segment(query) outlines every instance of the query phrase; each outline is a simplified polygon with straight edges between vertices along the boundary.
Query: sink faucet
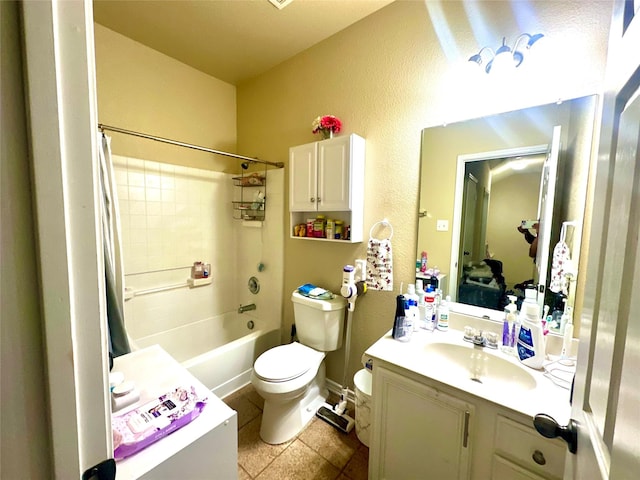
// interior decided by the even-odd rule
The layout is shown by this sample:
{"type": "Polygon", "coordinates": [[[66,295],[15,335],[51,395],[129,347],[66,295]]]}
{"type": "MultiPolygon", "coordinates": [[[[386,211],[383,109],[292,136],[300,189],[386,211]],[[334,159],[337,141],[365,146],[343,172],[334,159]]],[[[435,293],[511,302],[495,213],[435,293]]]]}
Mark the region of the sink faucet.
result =
{"type": "Polygon", "coordinates": [[[242,314],[243,313],[247,311],[256,310],[256,305],[252,303],[252,304],[243,305],[241,304],[238,309],[238,313],[242,314]]]}
{"type": "Polygon", "coordinates": [[[478,346],[483,347],[486,345],[486,340],[481,329],[480,329],[476,335],[475,334],[472,341],[474,345],[474,346],[478,346]]]}

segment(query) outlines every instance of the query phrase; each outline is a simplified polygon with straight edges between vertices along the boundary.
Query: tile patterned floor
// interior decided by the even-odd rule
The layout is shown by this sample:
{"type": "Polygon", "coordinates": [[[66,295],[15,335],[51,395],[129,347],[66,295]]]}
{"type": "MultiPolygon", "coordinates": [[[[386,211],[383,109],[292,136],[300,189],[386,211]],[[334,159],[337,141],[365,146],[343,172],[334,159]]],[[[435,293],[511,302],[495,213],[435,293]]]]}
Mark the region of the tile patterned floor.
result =
{"type": "Polygon", "coordinates": [[[355,429],[348,434],[344,434],[315,416],[311,422],[299,435],[290,441],[280,445],[268,445],[259,438],[259,432],[264,401],[255,391],[252,386],[248,386],[223,399],[229,406],[238,412],[238,480],[367,480],[367,474],[369,449],[358,440],[355,429]]]}

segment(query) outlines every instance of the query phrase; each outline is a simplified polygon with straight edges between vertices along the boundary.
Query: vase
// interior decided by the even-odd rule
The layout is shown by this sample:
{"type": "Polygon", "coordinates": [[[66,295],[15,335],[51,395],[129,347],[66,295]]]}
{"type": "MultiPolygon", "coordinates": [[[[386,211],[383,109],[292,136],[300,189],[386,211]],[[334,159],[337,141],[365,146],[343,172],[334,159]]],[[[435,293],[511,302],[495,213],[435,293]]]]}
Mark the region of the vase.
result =
{"type": "Polygon", "coordinates": [[[322,128],[321,133],[323,139],[328,139],[333,138],[333,131],[329,129],[323,129],[322,128]]]}

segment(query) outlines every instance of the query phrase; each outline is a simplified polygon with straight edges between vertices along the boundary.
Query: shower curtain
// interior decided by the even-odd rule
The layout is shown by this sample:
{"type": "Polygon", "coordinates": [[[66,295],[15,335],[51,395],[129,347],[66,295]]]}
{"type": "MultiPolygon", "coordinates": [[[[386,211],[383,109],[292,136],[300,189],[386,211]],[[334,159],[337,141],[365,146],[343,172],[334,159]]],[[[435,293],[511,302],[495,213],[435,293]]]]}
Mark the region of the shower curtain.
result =
{"type": "Polygon", "coordinates": [[[111,357],[115,357],[131,352],[124,324],[124,279],[122,263],[122,251],[120,221],[117,199],[117,189],[115,180],[110,147],[111,138],[103,133],[99,133],[99,174],[101,191],[100,200],[105,272],[106,297],[109,337],[109,349],[111,357]]]}

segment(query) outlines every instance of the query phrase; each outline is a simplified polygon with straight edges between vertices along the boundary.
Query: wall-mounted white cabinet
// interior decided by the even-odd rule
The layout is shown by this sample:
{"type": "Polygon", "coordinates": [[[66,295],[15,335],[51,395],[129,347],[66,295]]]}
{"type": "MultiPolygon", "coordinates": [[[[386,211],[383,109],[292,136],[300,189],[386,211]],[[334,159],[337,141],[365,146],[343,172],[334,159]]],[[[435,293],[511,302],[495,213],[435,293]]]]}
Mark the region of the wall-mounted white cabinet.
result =
{"type": "Polygon", "coordinates": [[[362,242],[363,236],[364,187],[365,140],[358,135],[352,134],[311,143],[290,148],[289,159],[289,188],[290,236],[296,238],[340,242],[362,242]],[[315,218],[320,213],[328,219],[344,221],[345,230],[349,225],[350,239],[302,237],[294,235],[295,225],[306,224],[308,219],[315,218]]]}

